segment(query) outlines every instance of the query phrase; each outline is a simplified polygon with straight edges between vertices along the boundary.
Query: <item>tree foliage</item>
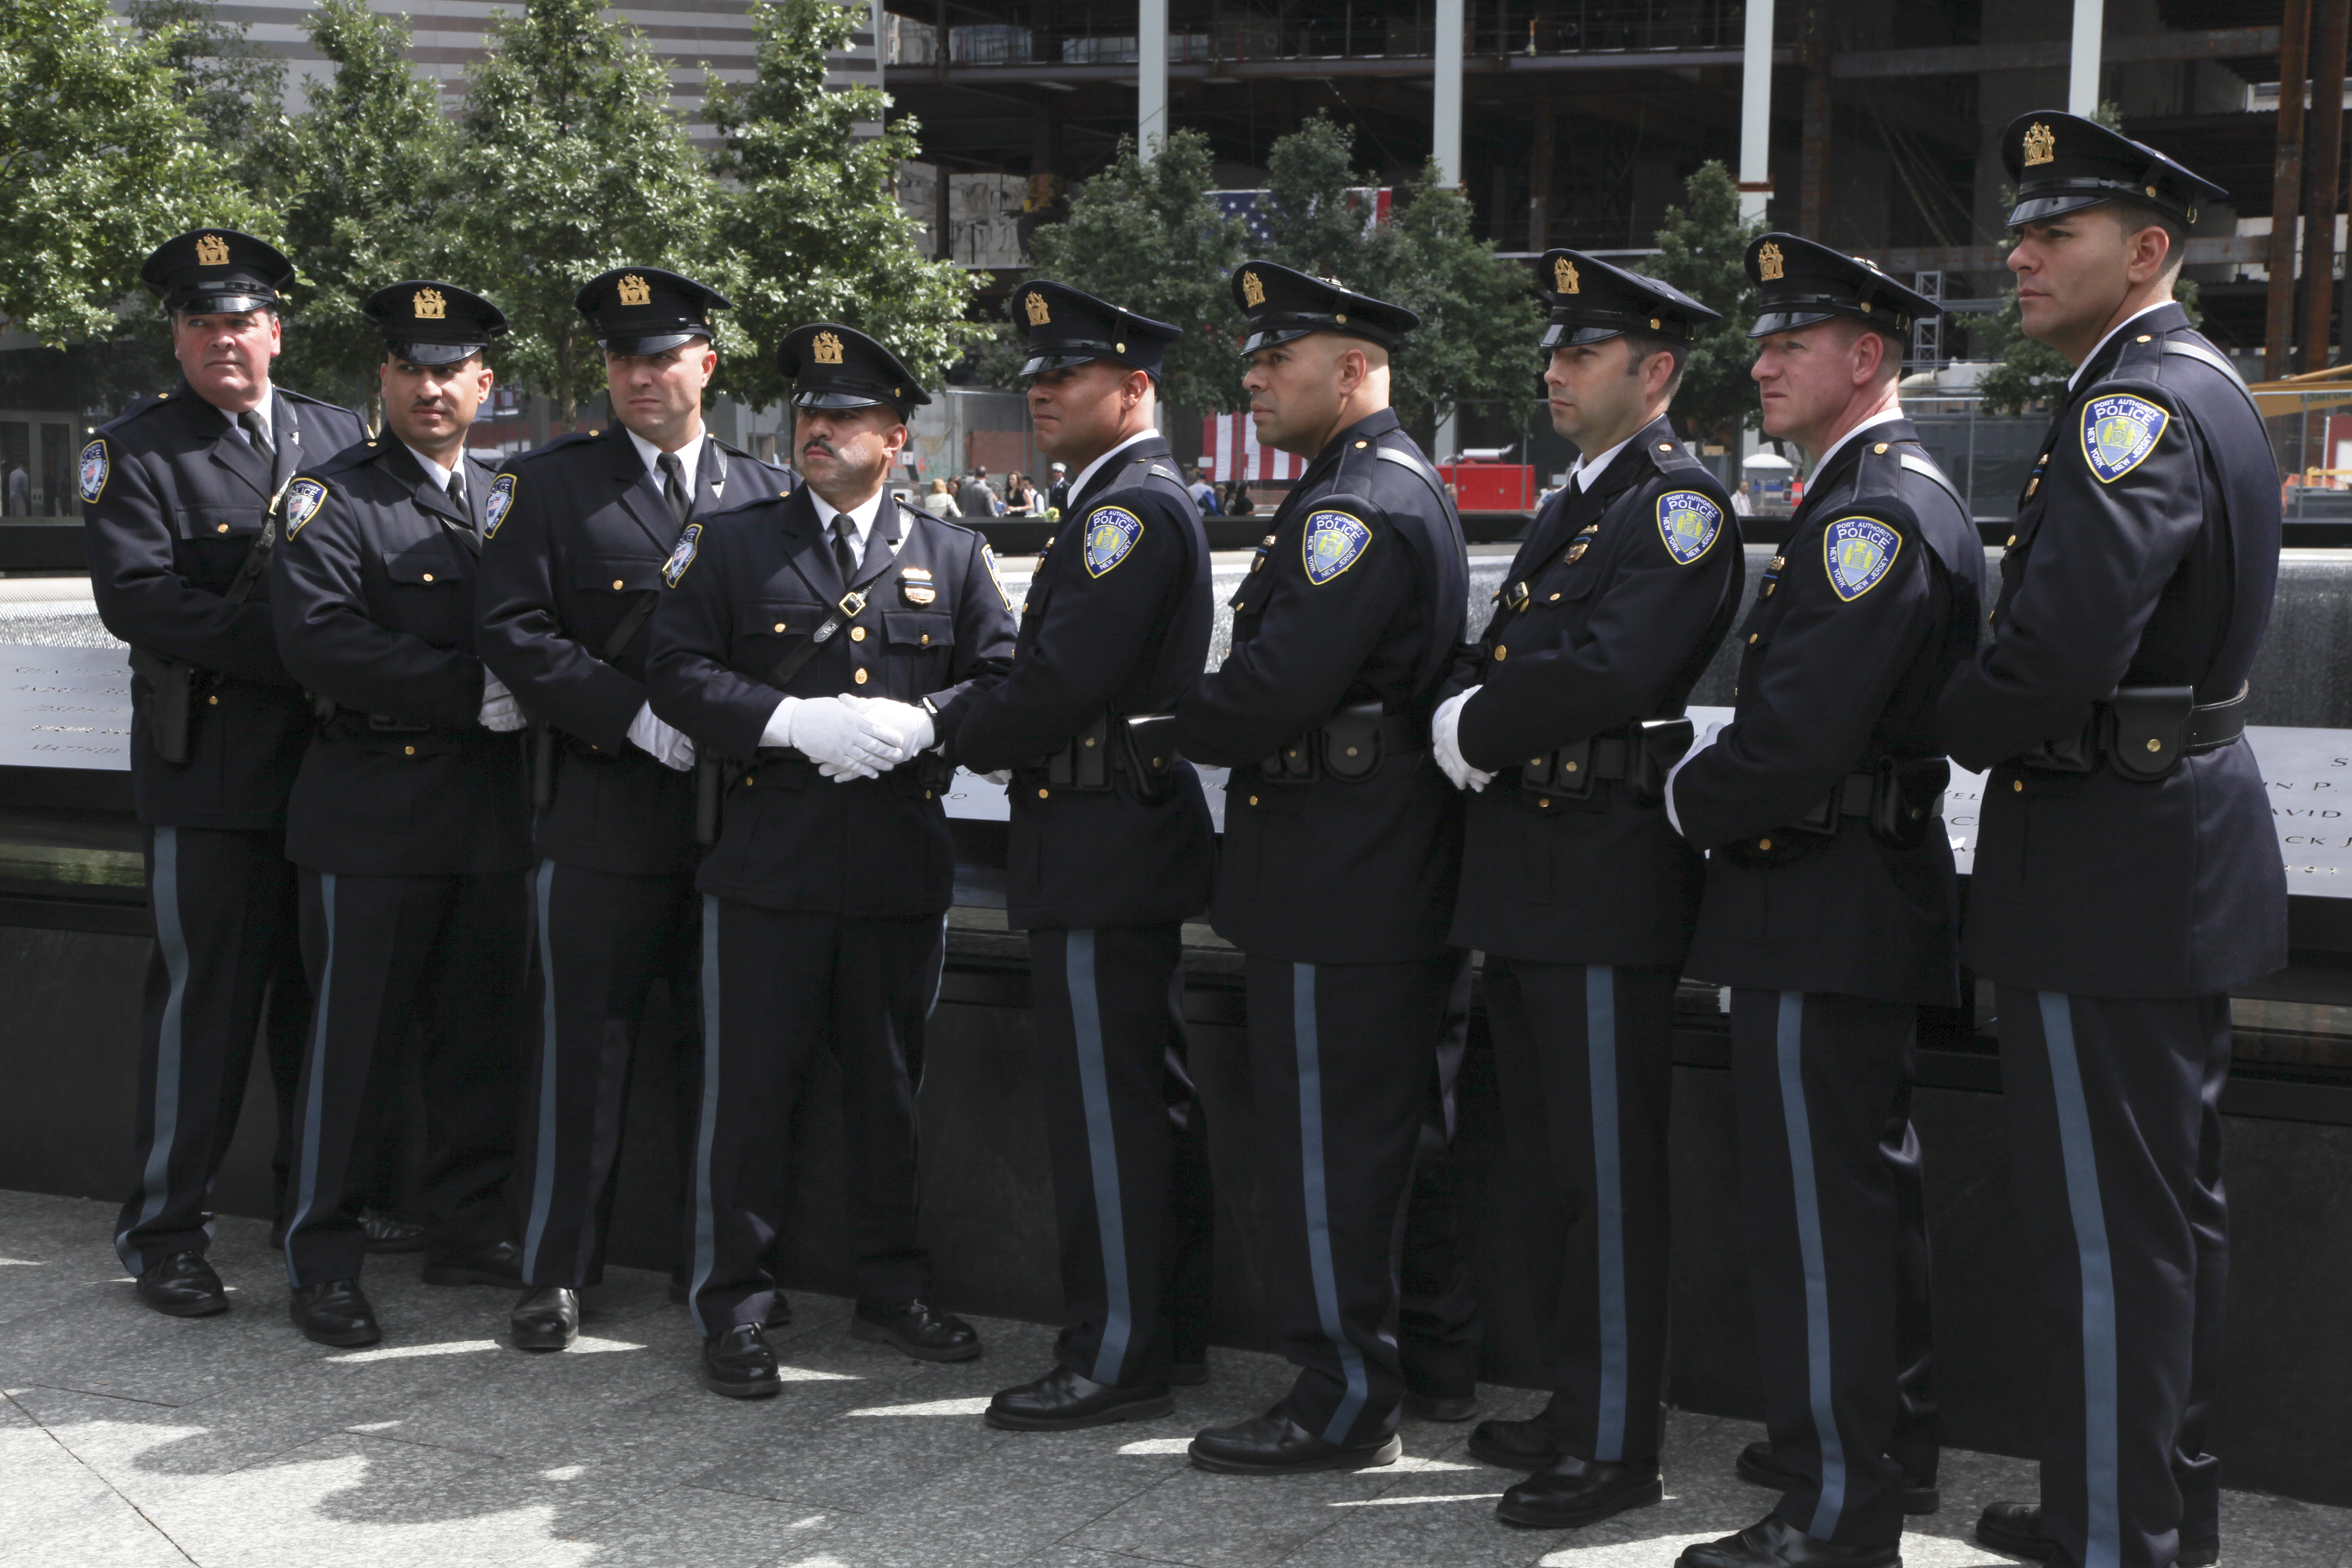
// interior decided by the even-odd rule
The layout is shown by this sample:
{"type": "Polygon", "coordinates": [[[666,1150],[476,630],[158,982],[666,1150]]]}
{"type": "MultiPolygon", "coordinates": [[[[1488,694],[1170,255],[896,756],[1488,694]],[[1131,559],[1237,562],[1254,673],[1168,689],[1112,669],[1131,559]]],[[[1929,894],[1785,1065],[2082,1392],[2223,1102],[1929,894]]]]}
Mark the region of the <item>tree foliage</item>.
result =
{"type": "Polygon", "coordinates": [[[277,54],[249,41],[247,24],[223,21],[215,0],[129,0],[125,16],[141,37],[154,42],[176,76],[175,92],[187,113],[198,122],[208,143],[234,162],[244,164],[279,121],[286,65],[277,54]]]}
{"type": "Polygon", "coordinates": [[[269,236],[277,227],[271,216],[240,189],[224,158],[180,100],[180,81],[163,40],[125,34],[112,24],[104,0],[45,0],[0,6],[0,324],[58,346],[72,339],[106,338],[117,331],[117,303],[139,295],[138,268],[155,245],[194,226],[215,224],[269,236]]]}
{"type": "Polygon", "coordinates": [[[1756,290],[1745,273],[1745,251],[1765,226],[1740,221],[1738,185],[1721,162],[1709,160],[1686,178],[1683,203],[1668,207],[1656,235],[1658,252],[1643,269],[1723,315],[1723,321],[1698,335],[1686,359],[1673,410],[1685,433],[1711,433],[1759,424],[1760,405],[1749,373],[1755,352],[1748,335],[1756,313],[1756,290]]]}
{"type": "Polygon", "coordinates": [[[634,27],[604,20],[599,0],[531,0],[520,16],[493,11],[488,27],[490,53],[468,66],[469,92],[458,125],[456,186],[449,208],[472,275],[508,315],[513,331],[499,349],[502,368],[555,403],[566,422],[604,383],[601,354],[572,302],[582,282],[614,267],[636,263],[697,275],[712,273],[715,182],[670,106],[667,68],[634,27]]]}
{"type": "MultiPolygon", "coordinates": [[[[798,323],[826,319],[856,327],[889,345],[919,377],[933,384],[975,335],[986,331],[961,321],[971,283],[961,268],[921,257],[915,243],[916,226],[898,205],[890,189],[894,167],[919,155],[916,121],[901,118],[878,137],[854,135],[857,122],[881,121],[888,100],[876,88],[825,90],[826,56],[847,44],[863,15],[828,0],[757,0],[751,16],[760,43],[756,77],[740,87],[710,79],[709,111],[724,137],[714,168],[727,184],[719,206],[717,238],[732,264],[720,284],[736,304],[732,320],[749,343],[766,349],[798,323]]],[[[770,353],[750,351],[722,361],[722,384],[757,405],[776,402],[784,390],[770,353]]]]}

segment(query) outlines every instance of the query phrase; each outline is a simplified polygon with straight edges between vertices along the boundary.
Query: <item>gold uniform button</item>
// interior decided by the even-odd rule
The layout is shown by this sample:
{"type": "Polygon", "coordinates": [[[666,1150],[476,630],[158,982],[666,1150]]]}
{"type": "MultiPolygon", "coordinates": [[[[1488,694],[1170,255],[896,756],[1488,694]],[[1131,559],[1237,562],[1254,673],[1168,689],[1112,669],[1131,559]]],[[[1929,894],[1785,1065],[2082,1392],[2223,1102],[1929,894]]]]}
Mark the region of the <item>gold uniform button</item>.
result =
{"type": "MultiPolygon", "coordinates": [[[[1359,749],[1353,745],[1347,748],[1346,754],[1351,758],[1359,755],[1359,749]]],[[[2155,749],[2155,742],[2150,742],[2150,750],[2155,749]]],[[[1087,744],[1093,744],[1090,740],[1087,744]]]]}
{"type": "Polygon", "coordinates": [[[1045,799],[1049,797],[1049,790],[1044,787],[1040,787],[1037,792],[1038,798],[1045,799]]]}
{"type": "Polygon", "coordinates": [[[2021,779],[2012,781],[2012,791],[2018,793],[2022,793],[2023,785],[2021,779]]]}
{"type": "Polygon", "coordinates": [[[216,694],[206,697],[208,705],[218,705],[219,699],[216,694]]]}
{"type": "Polygon", "coordinates": [[[1494,650],[1493,658],[1498,662],[1507,658],[1507,646],[1499,645],[1494,650]]]}
{"type": "Polygon", "coordinates": [[[415,754],[415,749],[413,744],[403,747],[404,754],[412,756],[415,754]]]}
{"type": "Polygon", "coordinates": [[[430,573],[425,573],[422,579],[425,583],[432,583],[434,580],[434,575],[430,573]]]}
{"type": "Polygon", "coordinates": [[[862,626],[852,627],[851,635],[853,642],[861,642],[866,640],[866,628],[862,626]]]}
{"type": "Polygon", "coordinates": [[[1360,439],[1355,444],[1356,447],[1360,449],[1366,447],[1369,444],[1368,441],[1360,439]]]}
{"type": "Polygon", "coordinates": [[[1255,807],[1259,803],[1257,795],[1252,795],[1248,797],[1249,805],[1255,807]]]}
{"type": "Polygon", "coordinates": [[[1658,447],[1659,451],[1665,451],[1669,452],[1673,450],[1673,447],[1671,443],[1667,442],[1660,442],[1658,447]]]}
{"type": "Polygon", "coordinates": [[[1563,763],[1563,771],[1570,773],[1578,772],[1580,768],[1580,763],[1570,759],[1563,763]]]}
{"type": "Polygon", "coordinates": [[[855,683],[860,685],[867,683],[869,678],[867,670],[863,668],[854,670],[853,679],[855,683]]]}
{"type": "Polygon", "coordinates": [[[2146,749],[2152,753],[2161,751],[2161,742],[2159,739],[2152,737],[2146,742],[2146,749]]]}
{"type": "Polygon", "coordinates": [[[1759,841],[1758,847],[1760,851],[1769,852],[1772,847],[1772,841],[1769,838],[1763,838],[1759,841]]]}
{"type": "Polygon", "coordinates": [[[1538,801],[1538,809],[1548,809],[1549,803],[1549,797],[1539,797],[1538,801]]]}
{"type": "Polygon", "coordinates": [[[1550,595],[1550,601],[1555,602],[1559,601],[1561,596],[1560,593],[1556,592],[1550,595]]]}
{"type": "Polygon", "coordinates": [[[1889,444],[1885,442],[1874,444],[1874,455],[1885,455],[1889,448],[1889,444]]]}
{"type": "Polygon", "coordinates": [[[613,589],[616,591],[621,590],[624,586],[624,581],[615,579],[613,584],[613,589]]]}
{"type": "Polygon", "coordinates": [[[928,646],[930,640],[929,637],[928,633],[920,634],[920,641],[922,646],[928,646]]]}
{"type": "MultiPolygon", "coordinates": [[[[2145,343],[2152,341],[2152,335],[2143,334],[2135,339],[2138,342],[2145,343]]],[[[2149,192],[2151,195],[2155,194],[2152,187],[2149,192]]]]}
{"type": "Polygon", "coordinates": [[[2017,536],[2013,533],[2007,537],[2006,547],[2013,547],[2017,542],[2017,536]]]}
{"type": "Polygon", "coordinates": [[[1758,641],[1760,634],[1751,633],[1748,639],[1748,643],[1752,645],[1758,641]]]}
{"type": "Polygon", "coordinates": [[[781,634],[786,630],[786,623],[781,621],[773,624],[773,632],[781,634]]]}
{"type": "Polygon", "coordinates": [[[229,525],[226,523],[216,524],[216,531],[226,533],[229,531],[229,525]]]}

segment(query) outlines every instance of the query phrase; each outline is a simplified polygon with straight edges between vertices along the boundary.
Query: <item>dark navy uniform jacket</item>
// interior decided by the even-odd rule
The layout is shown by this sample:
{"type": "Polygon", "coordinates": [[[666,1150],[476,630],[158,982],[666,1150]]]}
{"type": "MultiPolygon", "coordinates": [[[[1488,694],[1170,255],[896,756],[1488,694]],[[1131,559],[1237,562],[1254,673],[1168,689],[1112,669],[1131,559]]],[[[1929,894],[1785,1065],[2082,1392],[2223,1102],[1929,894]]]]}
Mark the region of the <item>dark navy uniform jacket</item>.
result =
{"type": "Polygon", "coordinates": [[[1391,963],[1433,957],[1446,947],[1460,866],[1461,807],[1429,749],[1426,721],[1461,641],[1466,617],[1467,564],[1461,531],[1433,468],[1388,409],[1344,428],[1311,464],[1273,518],[1269,536],[1233,600],[1232,651],[1220,668],[1199,679],[1179,709],[1178,748],[1189,759],[1231,768],[1212,924],[1222,936],[1253,954],[1301,963],[1391,963]],[[1376,773],[1360,781],[1271,782],[1256,765],[1345,706],[1374,701],[1420,731],[1411,747],[1388,750],[1376,773]]]}
{"type": "Polygon", "coordinates": [[[287,668],[306,689],[336,705],[304,754],[289,810],[289,858],[306,868],[337,874],[415,876],[504,871],[530,864],[528,809],[520,735],[488,731],[478,722],[487,672],[476,651],[477,523],[495,471],[469,455],[464,461],[468,508],[459,510],[402,444],[386,434],[299,475],[286,492],[286,537],[272,555],[272,609],[287,668]]]}
{"type": "Polygon", "coordinates": [[[957,728],[973,693],[1001,679],[1014,646],[1013,613],[979,533],[886,499],[874,527],[897,527],[904,542],[894,562],[867,589],[868,604],[782,688],[770,684],[771,672],[816,629],[845,593],[812,492],[807,488],[715,513],[673,556],[646,668],[656,714],[690,737],[703,755],[751,763],[726,793],[721,839],[703,858],[696,884],[702,891],[755,906],[872,917],[940,914],[952,901],[953,849],[938,791],[923,784],[911,760],[877,779],[828,780],[798,751],[760,751],[761,737],[781,698],[851,694],[936,705],[936,739],[954,757],[957,728]]]}
{"type": "Polygon", "coordinates": [[[1206,909],[1213,861],[1211,825],[1196,772],[1179,760],[1168,798],[1144,803],[1125,768],[1112,768],[1109,793],[1052,789],[1037,762],[1101,715],[1170,714],[1205,667],[1211,631],[1212,563],[1200,513],[1183,487],[1165,441],[1150,435],[1116,453],[1089,480],[1039,561],[1023,611],[1011,674],[971,700],[958,732],[959,758],[978,772],[1011,767],[1007,915],[1015,927],[1085,929],[1183,920],[1206,909]]]}
{"type": "Polygon", "coordinates": [[[1990,770],[1972,876],[1966,956],[1973,969],[2004,984],[2097,995],[2188,996],[2219,994],[2284,964],[2285,881],[2265,787],[2244,742],[2189,758],[2161,781],[2128,781],[2105,763],[2086,774],[2018,766],[2020,753],[2079,731],[2116,685],[2193,685],[2199,704],[2229,700],[2245,683],[2271,612],[2277,570],[2281,510],[2276,464],[2263,427],[2233,371],[2171,304],[2126,323],[2087,363],[2053,426],[2016,519],[1989,647],[1949,679],[1937,712],[1938,733],[1957,761],[1990,770]]]}
{"type": "Polygon", "coordinates": [[[1815,475],[1744,624],[1734,718],[1714,744],[1693,757],[1674,778],[1669,800],[1685,837],[1711,854],[1687,973],[1743,988],[1841,993],[1890,1002],[1958,1004],[1956,878],[1948,834],[1937,821],[1915,847],[1898,850],[1877,842],[1862,817],[1843,817],[1833,837],[1790,828],[1853,773],[1871,772],[1882,759],[1936,757],[1932,707],[1948,672],[1974,651],[1981,620],[1983,552],[1971,520],[1903,418],[1867,426],[1815,475]]]}
{"type": "Polygon", "coordinates": [[[271,620],[266,574],[240,605],[223,597],[261,530],[271,500],[301,465],[322,462],[366,436],[358,415],[278,387],[270,401],[274,460],[266,460],[237,431],[230,417],[182,384],[175,391],[138,403],[98,432],[80,455],[80,478],[94,595],[104,625],[122,640],[217,674],[198,701],[189,763],[167,764],[153,754],[144,712],[145,681],[136,679],[131,758],[135,802],[142,824],[258,831],[285,822],[287,796],[312,727],[309,704],[279,657],[271,620]]]}
{"type": "MultiPolygon", "coordinates": [[[[638,603],[663,588],[662,572],[679,541],[680,526],[625,430],[617,426],[598,434],[571,436],[505,463],[485,504],[489,532],[481,561],[480,646],[486,661],[534,719],[552,724],[562,736],[562,761],[553,801],[534,824],[537,852],[555,861],[615,874],[690,873],[697,862],[692,776],[666,766],[626,741],[627,729],[646,700],[645,666],[651,623],[644,620],[614,659],[603,657],[612,636],[638,603]]],[[[705,438],[693,481],[689,522],[732,505],[787,492],[799,480],[791,471],[705,438]]]]}
{"type": "Polygon", "coordinates": [[[1620,782],[1595,782],[1587,799],[1540,796],[1522,789],[1520,763],[1573,742],[1622,733],[1633,721],[1677,716],[1736,616],[1746,567],[1727,492],[1661,418],[1647,426],[1595,477],[1594,489],[1563,492],[1543,509],[1512,563],[1494,621],[1457,663],[1446,692],[1484,686],[1463,708],[1456,735],[1465,760],[1497,775],[1483,791],[1467,795],[1464,869],[1452,933],[1454,942],[1507,957],[1573,963],[1675,963],[1684,959],[1698,907],[1704,862],[1654,804],[1636,804],[1620,782]],[[1512,608],[1518,584],[1527,585],[1524,609],[1512,608]]]}

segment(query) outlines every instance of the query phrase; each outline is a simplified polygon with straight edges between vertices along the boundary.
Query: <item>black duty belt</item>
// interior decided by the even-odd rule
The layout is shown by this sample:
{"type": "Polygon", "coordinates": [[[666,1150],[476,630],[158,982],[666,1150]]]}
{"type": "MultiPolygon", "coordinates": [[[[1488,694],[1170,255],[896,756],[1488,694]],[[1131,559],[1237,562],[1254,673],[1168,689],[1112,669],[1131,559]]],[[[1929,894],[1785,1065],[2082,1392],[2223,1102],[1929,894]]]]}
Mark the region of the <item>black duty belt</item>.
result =
{"type": "Polygon", "coordinates": [[[1426,752],[1431,745],[1430,715],[1426,710],[1399,714],[1384,714],[1378,701],[1344,706],[1319,725],[1306,731],[1258,764],[1266,783],[1302,784],[1330,778],[1352,783],[1372,775],[1386,756],[1426,752]]]}
{"type": "Polygon", "coordinates": [[[2185,757],[2216,752],[2238,741],[2243,734],[2250,684],[2242,684],[2237,695],[2219,703],[2197,704],[2190,686],[2121,687],[2106,700],[2095,705],[2092,720],[2078,733],[2043,744],[2016,759],[2021,766],[2040,771],[2076,774],[2090,773],[2104,763],[2126,778],[2145,782],[2163,778],[2177,769],[2185,757]]]}
{"type": "Polygon", "coordinates": [[[1597,781],[1619,782],[1638,804],[1654,804],[1662,799],[1664,776],[1688,750],[1694,738],[1694,725],[1686,716],[1637,721],[1629,728],[1570,743],[1518,765],[1521,790],[1539,797],[1539,805],[1553,798],[1589,799],[1597,781]]]}
{"type": "Polygon", "coordinates": [[[1109,793],[1112,789],[1111,773],[1126,772],[1139,800],[1152,804],[1166,799],[1173,791],[1173,772],[1176,760],[1173,714],[1105,714],[1067,739],[1062,745],[1021,771],[1042,772],[1045,788],[1079,793],[1109,793]]]}
{"type": "Polygon", "coordinates": [[[1846,773],[1821,802],[1797,820],[1751,838],[1736,840],[1720,849],[1734,864],[1753,868],[1775,868],[1802,858],[1827,839],[1836,837],[1850,821],[1864,820],[1873,839],[1888,847],[1906,851],[1923,843],[1940,819],[1941,797],[1949,779],[1949,763],[1944,757],[1892,757],[1882,760],[1873,771],[1846,773]]]}

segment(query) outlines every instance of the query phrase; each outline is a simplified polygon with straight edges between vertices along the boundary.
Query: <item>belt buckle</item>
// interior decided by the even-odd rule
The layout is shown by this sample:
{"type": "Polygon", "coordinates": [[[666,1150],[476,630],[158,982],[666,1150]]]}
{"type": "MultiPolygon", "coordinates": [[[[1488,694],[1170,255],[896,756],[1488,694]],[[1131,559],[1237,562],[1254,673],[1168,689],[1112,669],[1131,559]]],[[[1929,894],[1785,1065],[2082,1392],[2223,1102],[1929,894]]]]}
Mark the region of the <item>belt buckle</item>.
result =
{"type": "Polygon", "coordinates": [[[854,619],[860,615],[868,603],[867,597],[861,591],[850,590],[837,603],[836,607],[846,618],[854,619]]]}

